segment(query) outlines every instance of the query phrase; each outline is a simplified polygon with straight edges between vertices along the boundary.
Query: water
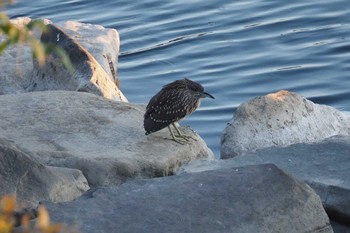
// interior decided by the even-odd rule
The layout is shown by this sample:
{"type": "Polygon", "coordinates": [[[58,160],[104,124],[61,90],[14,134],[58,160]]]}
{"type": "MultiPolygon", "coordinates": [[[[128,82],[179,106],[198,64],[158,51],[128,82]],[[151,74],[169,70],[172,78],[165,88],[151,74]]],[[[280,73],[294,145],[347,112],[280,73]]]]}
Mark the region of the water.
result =
{"type": "Polygon", "coordinates": [[[118,72],[122,90],[130,102],[145,103],[165,84],[180,78],[187,77],[202,84],[208,92],[215,96],[216,100],[204,99],[199,110],[182,122],[182,125],[189,125],[202,136],[218,158],[221,133],[238,105],[252,98],[283,89],[296,92],[317,103],[330,105],[340,110],[350,111],[350,80],[349,76],[350,66],[350,0],[312,0],[308,1],[252,0],[231,1],[221,0],[194,1],[188,0],[167,1],[159,0],[134,1],[124,0],[120,1],[70,0],[65,1],[51,0],[38,0],[32,1],[18,0],[6,10],[10,16],[28,16],[34,18],[48,18],[56,22],[74,20],[115,28],[119,31],[121,39],[121,52],[118,72]]]}

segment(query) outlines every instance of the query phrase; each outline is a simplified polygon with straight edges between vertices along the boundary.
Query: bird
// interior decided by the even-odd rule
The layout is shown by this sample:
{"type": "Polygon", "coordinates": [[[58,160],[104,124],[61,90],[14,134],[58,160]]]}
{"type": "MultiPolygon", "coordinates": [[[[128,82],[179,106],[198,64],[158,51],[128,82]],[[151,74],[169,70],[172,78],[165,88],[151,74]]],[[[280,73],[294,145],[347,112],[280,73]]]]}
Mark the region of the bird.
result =
{"type": "Polygon", "coordinates": [[[156,132],[168,126],[168,128],[174,141],[181,144],[189,143],[189,138],[195,139],[190,136],[183,135],[176,125],[175,123],[183,119],[195,111],[199,106],[202,98],[210,98],[215,99],[212,95],[204,91],[203,85],[185,78],[183,79],[177,80],[163,86],[163,88],[155,95],[151,98],[146,108],[144,116],[144,128],[146,132],[146,135],[156,132]],[[170,126],[172,125],[175,129],[178,135],[174,134],[170,126]]]}

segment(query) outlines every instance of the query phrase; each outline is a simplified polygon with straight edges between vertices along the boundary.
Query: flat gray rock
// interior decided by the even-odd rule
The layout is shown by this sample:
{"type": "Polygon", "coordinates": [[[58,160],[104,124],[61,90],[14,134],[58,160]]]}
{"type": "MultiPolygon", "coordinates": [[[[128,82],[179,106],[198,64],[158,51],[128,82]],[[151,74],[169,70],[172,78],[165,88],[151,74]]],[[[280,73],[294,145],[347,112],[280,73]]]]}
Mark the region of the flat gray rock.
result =
{"type": "Polygon", "coordinates": [[[257,164],[272,163],[301,180],[309,184],[320,196],[324,206],[331,218],[337,220],[350,223],[350,167],[350,137],[343,137],[337,136],[315,144],[295,144],[284,148],[272,147],[249,153],[231,159],[223,160],[203,161],[193,162],[181,168],[179,173],[186,172],[198,172],[210,170],[257,164]]]}
{"type": "Polygon", "coordinates": [[[154,233],[173,232],[211,233],[216,232],[255,233],[324,233],[333,232],[326,214],[318,196],[310,187],[296,180],[282,171],[272,164],[255,166],[239,167],[232,169],[209,171],[162,178],[129,182],[116,187],[98,188],[69,203],[54,204],[46,203],[52,222],[71,224],[75,225],[78,230],[85,233],[110,232],[130,233],[135,232],[150,232],[154,233]]]}
{"type": "Polygon", "coordinates": [[[256,98],[240,105],[235,112],[233,117],[224,130],[221,139],[221,158],[225,159],[240,155],[246,152],[251,152],[256,150],[273,146],[286,146],[297,143],[309,143],[318,142],[335,135],[350,135],[350,117],[344,113],[329,106],[316,104],[294,93],[286,91],[279,91],[279,92],[256,98]]]}
{"type": "Polygon", "coordinates": [[[113,101],[88,93],[63,91],[45,91],[11,95],[0,95],[0,137],[13,141],[15,145],[32,157],[44,164],[53,166],[75,168],[81,170],[91,185],[103,185],[118,184],[135,178],[164,176],[174,174],[178,167],[193,160],[203,158],[215,158],[212,152],[205,143],[198,135],[188,128],[181,128],[188,135],[197,138],[197,142],[192,140],[190,144],[182,145],[172,141],[168,128],[147,136],[143,128],[143,116],[146,106],[113,101]]]}
{"type": "Polygon", "coordinates": [[[37,206],[40,201],[51,201],[55,202],[70,201],[76,198],[89,189],[87,181],[80,171],[75,169],[53,167],[45,166],[34,160],[7,141],[3,139],[0,139],[0,196],[7,195],[16,195],[18,206],[31,208],[37,206]]]}

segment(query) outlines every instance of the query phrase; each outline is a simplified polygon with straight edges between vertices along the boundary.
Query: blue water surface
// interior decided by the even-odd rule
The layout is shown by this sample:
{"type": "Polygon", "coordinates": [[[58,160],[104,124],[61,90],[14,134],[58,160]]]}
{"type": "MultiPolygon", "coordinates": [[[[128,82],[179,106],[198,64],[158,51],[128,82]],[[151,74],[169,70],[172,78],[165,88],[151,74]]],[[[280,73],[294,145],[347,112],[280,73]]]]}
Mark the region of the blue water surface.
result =
{"type": "Polygon", "coordinates": [[[216,100],[204,99],[199,109],[180,124],[190,126],[200,134],[219,158],[219,146],[221,133],[232,115],[236,107],[251,98],[284,89],[296,92],[317,103],[330,105],[340,110],[350,111],[350,30],[350,0],[295,0],[291,1],[269,0],[242,0],[238,1],[216,0],[201,1],[197,0],[178,0],[174,1],[154,0],[133,1],[125,0],[117,1],[73,0],[37,0],[33,1],[17,0],[15,4],[8,7],[6,11],[11,17],[24,16],[35,18],[48,18],[57,23],[68,20],[74,20],[118,29],[121,39],[121,53],[119,59],[118,73],[122,90],[130,102],[145,103],[165,84],[180,78],[187,77],[202,84],[208,92],[215,96],[216,100]]]}

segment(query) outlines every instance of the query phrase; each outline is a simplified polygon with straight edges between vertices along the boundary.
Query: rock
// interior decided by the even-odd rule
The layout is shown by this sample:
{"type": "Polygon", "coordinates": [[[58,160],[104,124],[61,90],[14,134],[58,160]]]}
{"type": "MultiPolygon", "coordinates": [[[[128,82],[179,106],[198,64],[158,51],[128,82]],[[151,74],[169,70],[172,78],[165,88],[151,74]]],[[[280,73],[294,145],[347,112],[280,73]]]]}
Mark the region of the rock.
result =
{"type": "Polygon", "coordinates": [[[138,178],[164,176],[174,174],[177,168],[181,165],[200,158],[214,158],[213,154],[202,139],[190,129],[182,128],[185,133],[197,138],[197,141],[191,141],[191,144],[181,145],[169,139],[171,138],[169,131],[165,129],[156,133],[146,136],[143,127],[143,117],[145,106],[112,101],[107,100],[101,97],[87,93],[62,91],[45,91],[20,94],[16,95],[0,95],[0,136],[12,141],[27,154],[44,164],[53,166],[75,168],[81,170],[91,185],[100,185],[119,184],[128,180],[138,178]]]}
{"type": "Polygon", "coordinates": [[[34,160],[7,141],[0,138],[0,196],[7,195],[16,195],[18,206],[21,207],[32,208],[37,206],[39,201],[51,201],[55,202],[70,201],[76,198],[89,189],[87,181],[80,171],[74,169],[49,167],[41,164],[34,160]]]}
{"type": "Polygon", "coordinates": [[[104,98],[126,102],[128,101],[106,72],[88,51],[81,46],[71,37],[62,30],[54,25],[48,23],[47,30],[41,37],[42,42],[55,45],[63,49],[69,56],[75,72],[71,73],[63,64],[61,58],[54,54],[46,56],[46,60],[44,65],[39,65],[38,61],[34,61],[34,66],[27,90],[30,91],[63,90],[88,92],[103,96],[104,98]]]}
{"type": "Polygon", "coordinates": [[[203,233],[224,232],[247,233],[257,232],[264,233],[286,232],[291,233],[320,233],[333,232],[330,226],[329,220],[323,208],[319,198],[311,188],[303,183],[296,180],[282,171],[272,164],[255,166],[239,167],[232,169],[209,171],[155,179],[134,181],[123,184],[117,187],[109,187],[96,189],[69,203],[54,204],[46,203],[51,218],[54,223],[76,224],[79,231],[84,233],[117,231],[121,233],[142,232],[184,232],[203,233]]]}
{"type": "MultiPolygon", "coordinates": [[[[109,99],[128,102],[127,100],[117,85],[117,64],[119,49],[119,37],[118,32],[114,29],[107,29],[98,25],[84,24],[71,21],[61,24],[67,31],[63,31],[48,20],[43,20],[48,26],[48,32],[42,36],[42,40],[53,43],[65,49],[72,61],[72,64],[75,70],[72,75],[61,63],[61,61],[57,55],[51,55],[46,57],[46,64],[40,67],[37,62],[32,60],[32,49],[26,45],[21,45],[9,46],[0,57],[0,61],[2,72],[0,76],[0,94],[13,94],[31,91],[62,90],[91,92],[109,99]],[[90,49],[91,53],[79,44],[79,42],[90,49]],[[98,63],[94,57],[100,62],[102,62],[102,66],[98,63]],[[71,37],[68,33],[72,33],[71,37]]],[[[14,24],[21,25],[29,23],[31,19],[26,17],[11,20],[14,24]]],[[[35,30],[34,35],[40,40],[41,33],[35,30]]],[[[0,36],[0,42],[6,38],[0,36]]]]}
{"type": "MultiPolygon", "coordinates": [[[[11,48],[7,49],[1,54],[0,59],[0,66],[2,71],[0,75],[0,95],[12,93],[11,94],[21,93],[25,92],[27,82],[26,75],[31,71],[33,66],[32,61],[27,59],[30,56],[32,56],[32,51],[28,46],[20,45],[15,46],[11,46],[11,48]],[[19,53],[22,56],[18,56],[19,53]]],[[[0,39],[0,43],[4,40],[0,39]]]]}
{"type": "MultiPolygon", "coordinates": [[[[32,49],[28,46],[19,44],[17,45],[12,45],[7,47],[0,56],[0,67],[2,72],[0,74],[0,95],[12,93],[24,93],[27,85],[27,75],[32,71],[33,67],[32,54],[32,49]]],[[[25,17],[11,20],[11,22],[20,27],[25,24],[30,23],[30,18],[25,17]]],[[[0,44],[8,38],[6,36],[0,35],[0,44]]]]}
{"type": "Polygon", "coordinates": [[[239,106],[236,111],[233,118],[225,128],[221,138],[221,158],[225,159],[260,149],[273,146],[286,146],[297,143],[309,143],[318,142],[335,135],[350,135],[350,117],[343,113],[331,107],[323,105],[315,104],[308,100],[293,93],[286,91],[279,91],[279,92],[256,98],[245,103],[239,106]]]}
{"type": "Polygon", "coordinates": [[[112,82],[118,84],[117,70],[118,58],[120,50],[120,43],[119,34],[117,30],[110,28],[106,28],[100,25],[96,25],[84,23],[82,23],[75,21],[64,21],[66,22],[56,24],[61,28],[77,42],[90,53],[103,68],[110,78],[112,82]]]}
{"type": "Polygon", "coordinates": [[[283,148],[274,147],[262,149],[256,152],[252,152],[226,160],[200,161],[191,163],[181,168],[177,173],[190,172],[199,172],[207,170],[230,168],[238,166],[243,166],[257,164],[272,163],[301,180],[309,184],[317,193],[320,197],[327,212],[331,219],[343,222],[350,223],[350,203],[349,199],[350,195],[350,156],[350,136],[344,137],[336,136],[315,144],[296,144],[283,148]]]}

